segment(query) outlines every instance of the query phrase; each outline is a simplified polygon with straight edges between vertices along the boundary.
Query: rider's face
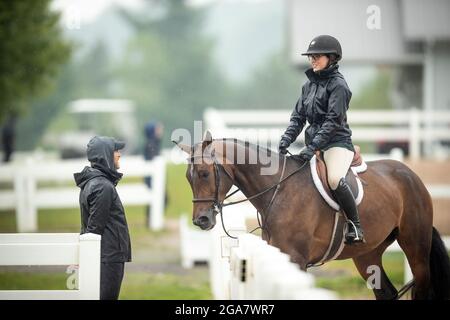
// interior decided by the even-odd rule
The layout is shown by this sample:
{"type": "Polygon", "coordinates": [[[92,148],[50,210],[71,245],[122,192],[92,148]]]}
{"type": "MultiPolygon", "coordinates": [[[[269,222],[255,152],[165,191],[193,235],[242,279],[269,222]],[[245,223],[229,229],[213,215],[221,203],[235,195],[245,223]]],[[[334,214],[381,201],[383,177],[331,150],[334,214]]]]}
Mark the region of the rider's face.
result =
{"type": "Polygon", "coordinates": [[[314,72],[316,72],[324,69],[327,67],[329,60],[329,59],[326,55],[320,54],[314,54],[308,56],[310,62],[314,72]]]}
{"type": "Polygon", "coordinates": [[[121,154],[119,150],[115,151],[114,152],[114,164],[116,169],[120,169],[120,160],[121,154]]]}

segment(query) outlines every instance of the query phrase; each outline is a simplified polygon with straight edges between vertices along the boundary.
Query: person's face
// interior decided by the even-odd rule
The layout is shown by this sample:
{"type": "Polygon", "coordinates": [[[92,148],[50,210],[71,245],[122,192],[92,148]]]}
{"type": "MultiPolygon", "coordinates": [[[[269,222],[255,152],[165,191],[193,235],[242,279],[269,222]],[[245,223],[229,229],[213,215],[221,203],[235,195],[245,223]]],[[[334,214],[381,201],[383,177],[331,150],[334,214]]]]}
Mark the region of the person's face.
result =
{"type": "Polygon", "coordinates": [[[114,152],[114,164],[116,169],[120,169],[120,160],[121,154],[119,150],[115,151],[114,152]]]}
{"type": "Polygon", "coordinates": [[[316,72],[324,69],[327,67],[329,60],[329,59],[326,55],[320,54],[313,54],[308,56],[310,62],[314,72],[316,72]]]}

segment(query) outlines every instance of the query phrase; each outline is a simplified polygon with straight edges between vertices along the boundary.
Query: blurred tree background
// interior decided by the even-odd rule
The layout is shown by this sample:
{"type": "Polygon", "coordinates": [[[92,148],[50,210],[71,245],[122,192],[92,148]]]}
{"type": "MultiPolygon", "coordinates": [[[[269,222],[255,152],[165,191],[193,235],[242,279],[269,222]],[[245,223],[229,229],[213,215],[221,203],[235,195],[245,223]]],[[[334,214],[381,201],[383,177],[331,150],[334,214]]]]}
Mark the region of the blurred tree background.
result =
{"type": "MultiPolygon", "coordinates": [[[[174,128],[193,129],[193,121],[202,119],[205,107],[252,109],[293,109],[305,77],[302,70],[297,70],[291,65],[287,52],[287,44],[283,43],[262,59],[254,60],[254,66],[243,80],[237,81],[226,75],[227,67],[217,59],[218,42],[218,38],[205,31],[211,24],[212,6],[195,7],[178,0],[146,0],[145,10],[131,10],[120,7],[110,8],[108,12],[116,20],[106,20],[111,38],[120,35],[119,28],[128,27],[130,34],[120,46],[121,54],[117,55],[111,49],[111,39],[97,35],[87,27],[83,26],[78,34],[92,37],[90,44],[68,35],[71,31],[64,28],[57,12],[49,9],[50,0],[42,0],[24,3],[0,0],[0,45],[2,57],[0,64],[0,119],[12,111],[20,114],[16,147],[21,150],[31,150],[39,146],[46,146],[43,137],[56,127],[65,128],[71,127],[63,119],[68,102],[76,99],[97,98],[112,98],[129,99],[135,102],[138,128],[138,144],[143,145],[143,125],[150,120],[160,120],[164,125],[163,147],[170,146],[170,134],[174,128]],[[119,27],[117,21],[124,25],[119,27]]],[[[359,94],[353,96],[352,108],[371,108],[390,107],[389,86],[389,74],[385,72],[378,75],[371,81],[362,86],[359,94]]],[[[265,14],[270,18],[275,13],[267,6],[265,14]]],[[[256,13],[253,6],[247,5],[247,13],[256,13]]],[[[267,27],[270,31],[279,27],[271,25],[267,27]]],[[[243,57],[250,53],[243,51],[238,53],[243,57]]],[[[284,30],[279,26],[280,39],[284,30]]],[[[233,25],[236,30],[244,25],[233,25]]],[[[265,21],[260,20],[260,24],[266,26],[265,21]]],[[[284,19],[280,13],[278,20],[284,19]]]]}
{"type": "Polygon", "coordinates": [[[22,1],[16,1],[0,0],[0,7],[0,121],[4,119],[7,115],[20,114],[32,108],[30,103],[32,99],[48,92],[55,83],[55,79],[62,64],[67,61],[70,51],[70,46],[62,37],[61,31],[58,25],[59,14],[49,9],[50,0],[22,1]]]}
{"type": "Polygon", "coordinates": [[[139,127],[143,129],[144,123],[153,118],[163,122],[165,127],[164,145],[168,145],[172,130],[183,127],[192,127],[193,121],[202,119],[203,109],[212,103],[216,104],[221,102],[228,93],[228,86],[212,58],[213,41],[202,33],[202,25],[206,9],[187,7],[183,1],[175,0],[167,1],[152,1],[149,5],[153,7],[150,12],[161,12],[158,16],[154,17],[143,14],[132,14],[126,11],[121,11],[122,15],[135,31],[135,35],[130,41],[122,64],[115,68],[115,73],[120,84],[127,96],[137,103],[139,127]]]}

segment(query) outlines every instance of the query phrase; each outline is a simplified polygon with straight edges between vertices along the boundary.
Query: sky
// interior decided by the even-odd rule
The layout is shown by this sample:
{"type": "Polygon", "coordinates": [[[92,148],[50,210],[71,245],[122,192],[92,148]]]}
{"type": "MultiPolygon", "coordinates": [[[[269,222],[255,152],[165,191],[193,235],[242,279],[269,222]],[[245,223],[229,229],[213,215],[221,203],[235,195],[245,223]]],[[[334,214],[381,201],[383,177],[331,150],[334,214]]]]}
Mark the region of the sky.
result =
{"type": "Polygon", "coordinates": [[[117,5],[121,6],[125,8],[134,9],[138,9],[146,1],[140,0],[75,0],[54,0],[52,4],[52,8],[62,12],[62,17],[63,21],[66,21],[75,15],[79,16],[82,23],[89,23],[95,20],[104,10],[113,5],[117,5]]]}
{"type": "MultiPolygon", "coordinates": [[[[63,19],[67,19],[74,14],[79,14],[82,21],[88,23],[94,20],[107,8],[112,5],[118,5],[130,9],[137,9],[143,6],[146,0],[75,0],[54,0],[52,5],[54,9],[62,11],[63,19]]],[[[231,3],[235,2],[248,3],[254,3],[270,1],[271,0],[187,0],[190,5],[195,6],[199,6],[208,5],[214,3],[231,3]]]]}
{"type": "MultiPolygon", "coordinates": [[[[265,58],[281,47],[284,39],[283,32],[285,25],[283,21],[284,7],[271,0],[187,0],[193,6],[202,6],[216,4],[207,22],[206,32],[214,36],[217,40],[215,51],[215,57],[222,67],[224,73],[231,79],[235,81],[245,81],[251,70],[263,62],[265,58]],[[238,12],[233,4],[243,4],[238,12]],[[266,4],[261,6],[250,6],[257,3],[266,4]],[[249,15],[249,11],[255,13],[249,15]]],[[[127,40],[131,32],[117,26],[103,30],[102,34],[97,34],[98,30],[91,27],[108,8],[114,5],[119,6],[133,11],[142,8],[148,0],[54,0],[52,4],[53,8],[62,12],[62,23],[74,38],[85,41],[86,35],[82,32],[90,29],[89,41],[93,41],[99,36],[108,41],[108,37],[114,37],[108,42],[113,44],[120,49],[127,40]]],[[[373,77],[374,67],[367,66],[365,67],[352,67],[348,75],[348,81],[357,92],[366,79],[373,77]]],[[[119,23],[116,21],[107,21],[111,23],[119,23]]]]}

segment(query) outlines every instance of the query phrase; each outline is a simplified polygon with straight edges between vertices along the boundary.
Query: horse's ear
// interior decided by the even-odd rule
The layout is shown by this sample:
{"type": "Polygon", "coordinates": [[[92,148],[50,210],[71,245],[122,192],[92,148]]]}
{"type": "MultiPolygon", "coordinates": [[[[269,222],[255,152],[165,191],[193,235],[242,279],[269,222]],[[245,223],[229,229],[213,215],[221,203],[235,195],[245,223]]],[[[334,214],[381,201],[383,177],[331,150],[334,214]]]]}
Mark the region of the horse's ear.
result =
{"type": "Polygon", "coordinates": [[[205,132],[204,137],[202,143],[202,149],[204,149],[213,142],[212,136],[209,130],[205,132]]]}
{"type": "Polygon", "coordinates": [[[186,145],[182,144],[179,143],[173,140],[171,141],[176,144],[180,149],[189,154],[191,154],[191,146],[186,145]]]}

